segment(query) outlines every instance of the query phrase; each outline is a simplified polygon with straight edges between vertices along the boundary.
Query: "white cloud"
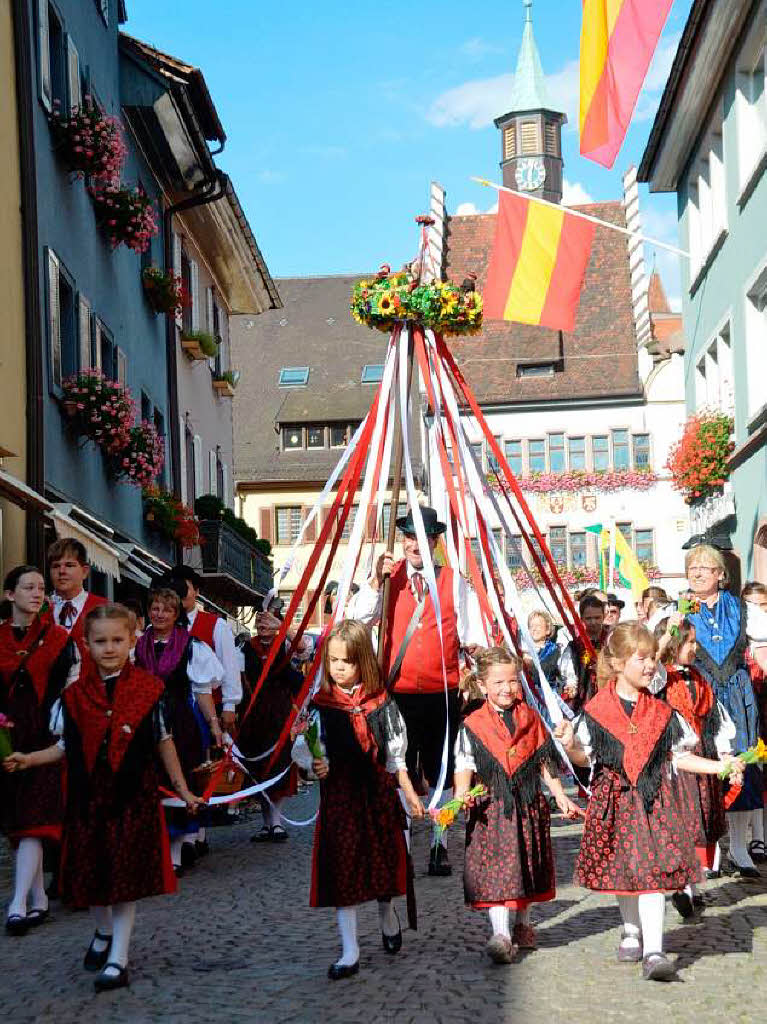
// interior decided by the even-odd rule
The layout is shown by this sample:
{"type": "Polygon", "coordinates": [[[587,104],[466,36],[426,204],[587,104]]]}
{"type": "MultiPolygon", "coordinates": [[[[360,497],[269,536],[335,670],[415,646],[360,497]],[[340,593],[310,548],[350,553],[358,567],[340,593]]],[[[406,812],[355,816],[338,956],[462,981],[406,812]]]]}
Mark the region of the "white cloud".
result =
{"type": "Polygon", "coordinates": [[[588,192],[579,182],[570,182],[566,179],[563,180],[563,196],[562,201],[563,205],[570,206],[590,204],[594,201],[592,196],[588,192]]]}
{"type": "Polygon", "coordinates": [[[479,37],[472,37],[464,42],[459,49],[462,54],[470,60],[474,61],[478,61],[491,54],[503,53],[503,48],[495,44],[493,44],[479,37]]]}
{"type": "Polygon", "coordinates": [[[484,214],[490,214],[497,213],[498,209],[498,203],[496,200],[488,209],[483,211],[478,208],[474,202],[465,202],[461,203],[457,206],[453,216],[470,216],[484,214]]]}

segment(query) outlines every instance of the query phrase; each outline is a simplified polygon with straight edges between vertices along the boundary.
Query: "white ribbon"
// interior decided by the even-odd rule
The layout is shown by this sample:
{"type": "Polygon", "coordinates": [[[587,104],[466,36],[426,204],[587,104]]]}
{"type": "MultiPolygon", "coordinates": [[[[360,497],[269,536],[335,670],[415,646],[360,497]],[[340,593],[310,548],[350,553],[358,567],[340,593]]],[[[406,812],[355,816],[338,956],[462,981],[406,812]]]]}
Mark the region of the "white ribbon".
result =
{"type": "MultiPolygon", "coordinates": [[[[289,764],[282,772],[266,781],[230,794],[210,797],[205,806],[215,806],[225,804],[235,803],[264,791],[274,785],[284,777],[291,767],[289,764]]],[[[163,806],[177,808],[186,808],[186,803],[178,797],[164,798],[162,802],[163,806]]]]}

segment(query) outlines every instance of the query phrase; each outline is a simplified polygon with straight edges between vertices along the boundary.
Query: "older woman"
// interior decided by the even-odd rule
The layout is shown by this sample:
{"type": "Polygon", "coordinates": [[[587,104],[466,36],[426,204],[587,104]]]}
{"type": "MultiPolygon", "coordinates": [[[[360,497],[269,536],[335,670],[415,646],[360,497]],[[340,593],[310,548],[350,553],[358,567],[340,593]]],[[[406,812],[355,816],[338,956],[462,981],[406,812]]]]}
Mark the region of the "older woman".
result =
{"type": "Polygon", "coordinates": [[[556,626],[552,617],[545,609],[536,609],[528,616],[528,629],[536,648],[543,672],[551,685],[559,693],[562,689],[562,677],[559,666],[562,650],[556,642],[556,626]]]}
{"type": "MultiPolygon", "coordinates": [[[[716,697],[729,713],[736,726],[734,752],[739,753],[756,744],[759,734],[758,706],[745,660],[747,648],[751,643],[755,659],[761,661],[767,654],[767,614],[756,606],[745,602],[726,590],[727,572],[723,557],[718,549],[705,544],[696,546],[686,553],[685,568],[690,587],[699,605],[699,611],[688,616],[695,626],[698,646],[695,666],[712,686],[716,697]]],[[[746,770],[742,792],[731,806],[728,816],[730,839],[730,861],[723,863],[723,872],[744,877],[759,877],[746,845],[746,833],[751,813],[762,808],[763,801],[761,768],[751,764],[746,770]]]]}

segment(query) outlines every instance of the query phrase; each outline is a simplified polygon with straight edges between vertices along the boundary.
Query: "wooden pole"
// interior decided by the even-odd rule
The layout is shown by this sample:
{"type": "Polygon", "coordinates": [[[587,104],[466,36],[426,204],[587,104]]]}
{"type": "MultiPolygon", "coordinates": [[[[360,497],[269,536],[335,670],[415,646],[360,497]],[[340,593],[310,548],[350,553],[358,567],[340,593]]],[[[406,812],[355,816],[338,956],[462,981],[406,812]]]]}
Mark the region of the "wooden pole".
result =
{"type": "MultiPolygon", "coordinates": [[[[401,421],[399,378],[397,373],[395,384],[394,465],[392,476],[392,483],[389,507],[390,512],[386,545],[386,551],[393,551],[395,541],[397,510],[399,502],[404,454],[404,442],[401,421]]],[[[378,642],[378,659],[379,667],[383,667],[386,628],[390,603],[391,575],[385,574],[383,581],[383,587],[378,642]]],[[[407,327],[407,393],[405,415],[408,414],[411,393],[414,361],[414,350],[412,329],[407,327]]]]}

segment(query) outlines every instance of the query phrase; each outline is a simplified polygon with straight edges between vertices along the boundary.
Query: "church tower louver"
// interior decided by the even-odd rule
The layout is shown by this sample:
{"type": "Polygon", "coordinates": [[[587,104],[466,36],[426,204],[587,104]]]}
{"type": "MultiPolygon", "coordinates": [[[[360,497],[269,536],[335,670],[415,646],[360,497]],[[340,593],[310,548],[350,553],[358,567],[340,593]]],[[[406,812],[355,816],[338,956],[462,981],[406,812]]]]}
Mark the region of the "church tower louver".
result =
{"type": "Polygon", "coordinates": [[[539,52],[533,35],[532,14],[532,0],[523,0],[526,11],[526,18],[513,86],[510,111],[494,121],[501,134],[502,157],[500,165],[505,186],[557,203],[561,203],[563,190],[562,127],[567,121],[566,114],[551,109],[539,52]]]}

